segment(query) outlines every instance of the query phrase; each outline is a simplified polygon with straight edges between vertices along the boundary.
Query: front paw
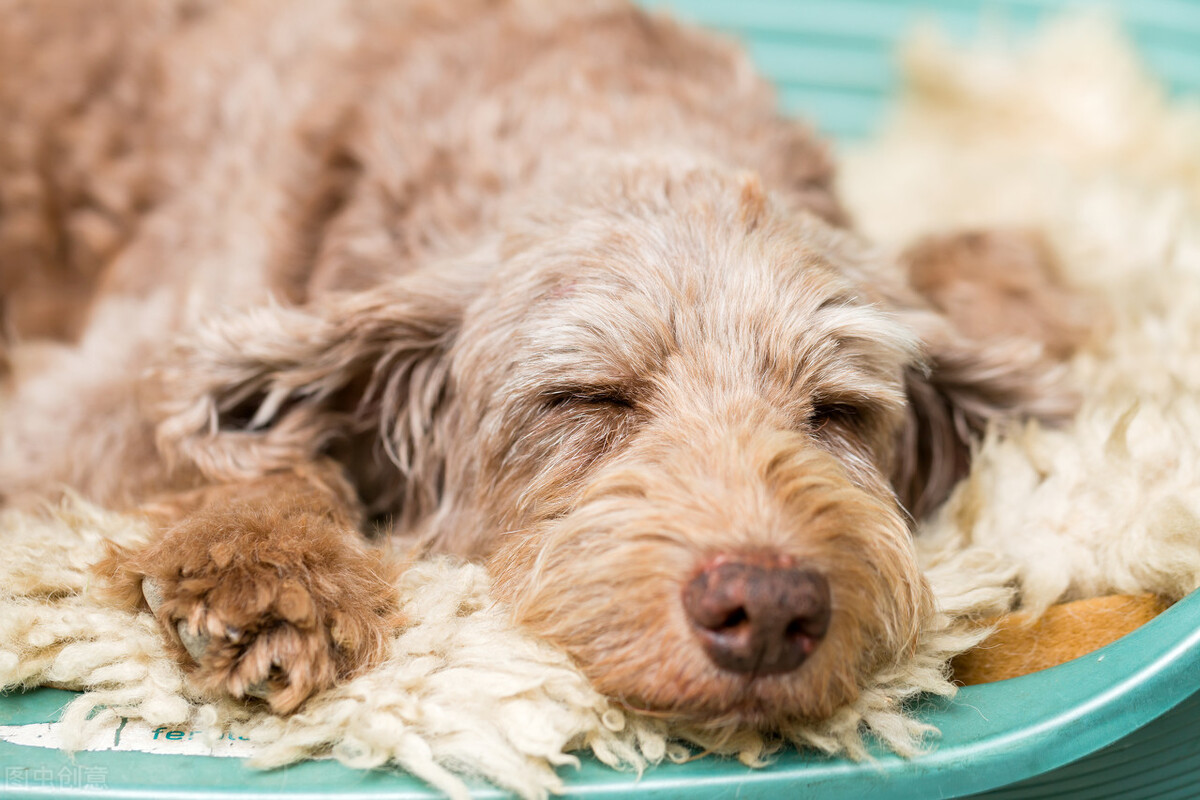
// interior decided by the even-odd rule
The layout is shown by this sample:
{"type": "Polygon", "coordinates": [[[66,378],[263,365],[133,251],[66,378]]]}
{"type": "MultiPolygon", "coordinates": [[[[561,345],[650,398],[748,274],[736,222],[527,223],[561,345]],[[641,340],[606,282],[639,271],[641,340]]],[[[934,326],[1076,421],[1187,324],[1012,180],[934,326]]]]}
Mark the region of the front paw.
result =
{"type": "Polygon", "coordinates": [[[243,512],[196,515],[171,530],[165,537],[120,564],[119,572],[138,582],[149,606],[162,624],[176,653],[188,665],[193,683],[206,694],[261,697],[278,713],[291,712],[311,695],[381,660],[387,638],[397,621],[391,568],[360,544],[356,534],[320,514],[283,515],[243,512]]]}

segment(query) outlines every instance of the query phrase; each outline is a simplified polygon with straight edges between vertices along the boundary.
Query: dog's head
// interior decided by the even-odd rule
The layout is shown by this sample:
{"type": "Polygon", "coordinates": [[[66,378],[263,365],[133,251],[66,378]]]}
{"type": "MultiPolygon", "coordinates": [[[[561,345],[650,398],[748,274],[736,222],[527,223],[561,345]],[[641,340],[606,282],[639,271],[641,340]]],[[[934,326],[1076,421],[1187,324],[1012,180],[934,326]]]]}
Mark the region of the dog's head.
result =
{"type": "Polygon", "coordinates": [[[329,452],[360,452],[351,468],[368,498],[437,548],[490,558],[498,591],[524,626],[567,649],[601,690],[633,707],[705,724],[779,725],[791,719],[823,717],[854,697],[866,678],[911,652],[932,600],[913,555],[906,505],[924,507],[943,496],[965,463],[967,430],[991,416],[1037,406],[1031,362],[957,341],[945,321],[920,303],[895,269],[849,235],[769,197],[755,176],[681,159],[650,158],[598,165],[548,191],[561,202],[514,216],[502,238],[460,263],[425,270],[359,295],[327,298],[305,310],[264,309],[206,333],[174,376],[177,404],[159,433],[213,475],[249,474],[329,452]],[[378,440],[386,469],[363,469],[361,450],[346,442],[378,440]]]}

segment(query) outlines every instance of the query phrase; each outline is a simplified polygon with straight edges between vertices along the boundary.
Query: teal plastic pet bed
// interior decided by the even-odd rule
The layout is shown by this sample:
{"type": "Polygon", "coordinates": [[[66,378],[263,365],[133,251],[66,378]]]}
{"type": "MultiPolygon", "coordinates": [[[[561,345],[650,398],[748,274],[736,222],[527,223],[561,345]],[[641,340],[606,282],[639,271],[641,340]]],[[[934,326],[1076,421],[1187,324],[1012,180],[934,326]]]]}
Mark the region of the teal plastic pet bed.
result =
{"type": "MultiPolygon", "coordinates": [[[[673,797],[944,798],[972,796],[1018,798],[1195,798],[1200,792],[1200,593],[1194,593],[1139,630],[1096,652],[1053,669],[1008,681],[963,689],[956,698],[922,704],[914,713],[942,731],[928,754],[907,760],[878,750],[873,761],[863,763],[787,751],[766,769],[749,769],[732,760],[710,758],[655,767],[640,777],[616,772],[586,759],[579,771],[567,770],[568,797],[673,797]]],[[[743,37],[760,67],[777,82],[785,108],[814,120],[824,134],[847,141],[871,132],[898,82],[891,57],[898,38],[922,17],[934,17],[951,36],[970,37],[990,18],[1019,33],[1070,4],[1040,0],[894,2],[863,0],[655,0],[646,4],[743,37]]],[[[311,762],[267,772],[246,767],[239,759],[110,751],[67,754],[52,748],[0,742],[0,796],[11,799],[52,797],[139,798],[259,797],[428,798],[440,795],[416,779],[393,772],[352,770],[331,761],[311,762]]],[[[1128,0],[1110,5],[1155,73],[1175,93],[1200,93],[1200,3],[1177,0],[1128,0]]],[[[33,735],[43,724],[54,722],[71,693],[41,689],[0,697],[0,727],[23,726],[33,735]]],[[[184,741],[191,731],[155,730],[164,742],[184,741]]],[[[473,788],[480,798],[507,796],[493,787],[477,783],[473,788]]]]}
{"type": "MultiPolygon", "coordinates": [[[[749,769],[732,760],[711,758],[654,767],[639,779],[590,761],[568,777],[568,797],[706,798],[770,799],[789,796],[811,798],[952,798],[973,796],[1003,798],[1195,798],[1200,791],[1200,593],[1195,592],[1135,632],[1094,653],[1052,669],[1007,681],[963,688],[956,698],[918,708],[917,715],[941,729],[941,739],[930,753],[909,761],[880,751],[873,762],[859,763],[789,751],[766,769],[749,769]]],[[[3,797],[19,800],[60,796],[170,800],[278,796],[293,798],[436,798],[442,795],[415,779],[392,772],[351,770],[334,762],[309,762],[267,773],[244,766],[237,759],[119,752],[81,752],[70,756],[58,750],[0,742],[0,761],[5,777],[3,797]]],[[[0,703],[0,727],[52,722],[71,693],[42,689],[6,697],[0,703]]],[[[482,783],[472,786],[477,798],[505,798],[508,794],[482,783]]],[[[162,730],[161,737],[184,741],[190,732],[162,730]]]]}

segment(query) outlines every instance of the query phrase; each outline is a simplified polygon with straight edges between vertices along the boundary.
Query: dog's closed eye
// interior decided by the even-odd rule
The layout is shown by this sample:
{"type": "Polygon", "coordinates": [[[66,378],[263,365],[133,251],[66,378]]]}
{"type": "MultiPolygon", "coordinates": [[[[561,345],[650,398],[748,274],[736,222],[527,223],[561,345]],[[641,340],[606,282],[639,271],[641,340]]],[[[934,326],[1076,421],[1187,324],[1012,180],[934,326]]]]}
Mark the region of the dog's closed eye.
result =
{"type": "Polygon", "coordinates": [[[546,409],[555,409],[567,406],[576,407],[592,407],[625,410],[632,410],[635,406],[633,400],[618,387],[574,387],[550,390],[544,394],[546,409]]]}
{"type": "Polygon", "coordinates": [[[809,413],[807,421],[808,426],[811,431],[818,433],[828,426],[834,424],[845,426],[856,424],[863,419],[864,413],[862,409],[852,403],[841,401],[824,401],[814,403],[809,413]]]}

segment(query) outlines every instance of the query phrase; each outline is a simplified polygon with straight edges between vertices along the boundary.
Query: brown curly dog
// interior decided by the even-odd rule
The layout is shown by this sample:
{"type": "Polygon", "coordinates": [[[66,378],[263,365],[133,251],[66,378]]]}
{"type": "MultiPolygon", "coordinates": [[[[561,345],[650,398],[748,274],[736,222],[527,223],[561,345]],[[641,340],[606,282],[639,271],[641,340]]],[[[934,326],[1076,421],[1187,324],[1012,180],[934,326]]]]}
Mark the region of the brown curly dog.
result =
{"type": "Polygon", "coordinates": [[[365,532],[404,537],[426,549],[486,560],[516,621],[567,650],[601,690],[632,707],[704,724],[774,725],[832,714],[869,676],[905,657],[932,605],[914,558],[910,522],[939,504],[968,464],[971,438],[995,419],[1068,413],[1072,398],[1056,385],[1054,357],[1068,350],[1077,330],[1048,254],[1034,236],[1009,232],[935,237],[894,258],[857,239],[835,195],[830,159],[805,126],[777,114],[772,94],[735,47],[615,1],[281,0],[0,1],[0,299],[6,333],[0,493],[12,507],[37,502],[66,486],[110,507],[145,509],[160,532],[143,551],[114,553],[102,569],[127,603],[150,603],[198,685],[214,693],[261,696],[286,713],[322,687],[372,664],[394,625],[393,568],[366,543],[365,532]]]}

